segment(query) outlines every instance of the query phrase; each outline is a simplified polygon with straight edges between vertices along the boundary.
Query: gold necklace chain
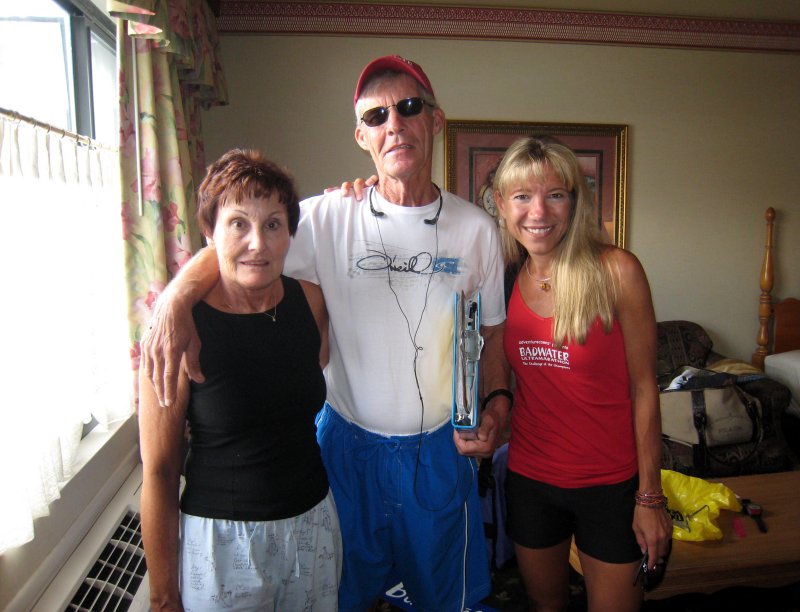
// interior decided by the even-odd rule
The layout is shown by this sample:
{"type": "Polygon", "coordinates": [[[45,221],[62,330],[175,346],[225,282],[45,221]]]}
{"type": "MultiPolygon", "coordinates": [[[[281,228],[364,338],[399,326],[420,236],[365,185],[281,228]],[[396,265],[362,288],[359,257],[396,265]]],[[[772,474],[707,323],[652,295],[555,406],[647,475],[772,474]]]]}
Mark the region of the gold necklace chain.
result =
{"type": "Polygon", "coordinates": [[[551,287],[550,281],[552,277],[551,276],[541,279],[534,278],[529,269],[529,264],[530,258],[527,258],[525,264],[525,268],[528,275],[533,282],[537,284],[539,289],[543,291],[550,291],[551,287]]]}
{"type": "Polygon", "coordinates": [[[270,318],[273,323],[276,321],[277,309],[277,299],[275,298],[273,306],[273,311],[271,315],[268,311],[266,311],[262,312],[262,314],[270,318]]]}

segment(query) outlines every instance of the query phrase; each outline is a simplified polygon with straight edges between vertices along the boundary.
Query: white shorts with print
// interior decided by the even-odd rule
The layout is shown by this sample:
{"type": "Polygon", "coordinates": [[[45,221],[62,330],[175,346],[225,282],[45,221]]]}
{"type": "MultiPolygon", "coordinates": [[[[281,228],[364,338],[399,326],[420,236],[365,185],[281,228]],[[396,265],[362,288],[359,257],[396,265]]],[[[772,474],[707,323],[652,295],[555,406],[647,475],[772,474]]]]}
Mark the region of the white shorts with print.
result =
{"type": "Polygon", "coordinates": [[[185,612],[198,612],[210,610],[253,611],[337,611],[338,591],[341,569],[342,546],[338,517],[330,490],[325,499],[310,510],[296,517],[273,521],[236,521],[198,517],[181,513],[181,556],[180,589],[185,612]]]}

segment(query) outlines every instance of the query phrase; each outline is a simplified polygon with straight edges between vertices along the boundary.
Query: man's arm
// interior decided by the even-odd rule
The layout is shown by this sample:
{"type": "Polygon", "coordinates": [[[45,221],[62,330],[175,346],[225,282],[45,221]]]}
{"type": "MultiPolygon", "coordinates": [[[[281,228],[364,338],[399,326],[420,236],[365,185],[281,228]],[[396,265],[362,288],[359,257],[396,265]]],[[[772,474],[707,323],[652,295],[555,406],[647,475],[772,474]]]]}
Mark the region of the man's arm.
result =
{"type": "MultiPolygon", "coordinates": [[[[467,440],[454,433],[455,443],[460,453],[469,456],[487,457],[492,455],[496,448],[499,435],[506,423],[511,406],[511,399],[502,394],[496,394],[487,404],[480,414],[480,423],[477,433],[477,439],[467,440]]],[[[484,347],[480,362],[483,396],[487,397],[492,391],[509,388],[510,368],[503,351],[503,341],[504,323],[492,326],[481,326],[481,333],[484,338],[484,347]]]]}
{"type": "Polygon", "coordinates": [[[204,382],[199,361],[200,343],[190,310],[217,284],[219,277],[219,269],[215,249],[208,247],[198,252],[191,260],[187,262],[158,298],[149,330],[141,340],[141,363],[142,375],[151,380],[160,406],[170,406],[175,399],[182,356],[186,353],[186,367],[189,377],[196,382],[204,382]]]}

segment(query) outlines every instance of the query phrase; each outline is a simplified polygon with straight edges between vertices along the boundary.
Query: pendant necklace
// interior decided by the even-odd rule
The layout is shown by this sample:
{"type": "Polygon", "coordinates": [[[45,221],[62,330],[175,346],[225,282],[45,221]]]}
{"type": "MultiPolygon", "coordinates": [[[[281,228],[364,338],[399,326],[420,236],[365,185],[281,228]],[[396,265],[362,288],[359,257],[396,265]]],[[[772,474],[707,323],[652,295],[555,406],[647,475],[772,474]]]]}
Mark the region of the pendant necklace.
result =
{"type": "Polygon", "coordinates": [[[542,291],[550,291],[551,287],[550,281],[552,277],[550,276],[542,279],[538,279],[534,278],[529,269],[529,264],[530,258],[528,258],[525,263],[526,272],[533,282],[537,284],[539,289],[542,291]]]}
{"type": "Polygon", "coordinates": [[[264,311],[262,314],[270,318],[273,323],[276,321],[277,307],[277,299],[275,299],[275,301],[273,305],[273,309],[272,313],[269,313],[269,311],[264,311]]]}
{"type": "MultiPolygon", "coordinates": [[[[277,317],[277,297],[276,295],[271,314],[268,310],[257,314],[261,314],[269,318],[273,322],[275,322],[277,317]]],[[[232,311],[234,311],[233,314],[255,314],[257,313],[237,313],[235,308],[229,303],[225,301],[225,305],[232,311]]]]}

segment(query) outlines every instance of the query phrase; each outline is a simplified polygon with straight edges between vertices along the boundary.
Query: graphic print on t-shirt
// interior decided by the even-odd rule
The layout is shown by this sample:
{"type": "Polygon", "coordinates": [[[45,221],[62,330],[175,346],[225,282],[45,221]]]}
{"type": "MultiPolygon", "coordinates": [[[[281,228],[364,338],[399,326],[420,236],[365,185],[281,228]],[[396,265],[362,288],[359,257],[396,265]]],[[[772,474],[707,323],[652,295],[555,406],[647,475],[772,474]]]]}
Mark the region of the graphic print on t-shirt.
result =
{"type": "Polygon", "coordinates": [[[384,245],[377,243],[365,242],[363,248],[354,252],[349,266],[348,273],[351,277],[379,275],[385,277],[388,271],[392,276],[393,281],[402,285],[417,284],[421,281],[427,284],[427,277],[432,274],[443,273],[458,276],[460,260],[456,258],[438,256],[433,252],[425,250],[419,251],[388,244],[384,245]]]}
{"type": "Polygon", "coordinates": [[[560,348],[555,348],[551,342],[540,340],[520,340],[518,347],[520,359],[523,366],[530,367],[540,367],[545,366],[570,370],[570,361],[569,346],[564,345],[560,348]]]}

